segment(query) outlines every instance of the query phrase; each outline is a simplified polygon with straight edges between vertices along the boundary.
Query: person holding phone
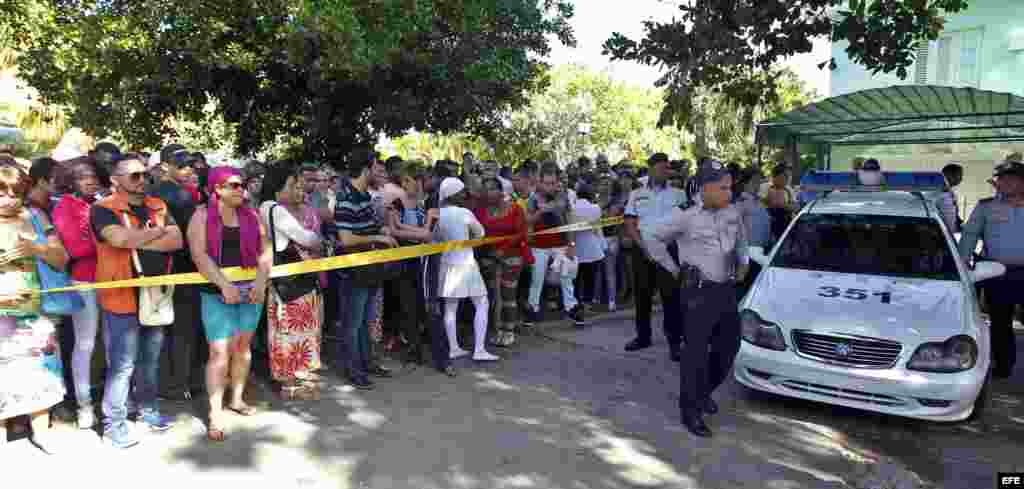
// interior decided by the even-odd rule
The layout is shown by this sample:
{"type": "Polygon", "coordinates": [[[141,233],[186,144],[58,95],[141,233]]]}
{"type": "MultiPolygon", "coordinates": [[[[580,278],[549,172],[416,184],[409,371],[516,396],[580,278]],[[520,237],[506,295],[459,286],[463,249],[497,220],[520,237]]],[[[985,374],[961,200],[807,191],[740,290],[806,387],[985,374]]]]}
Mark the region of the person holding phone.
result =
{"type": "Polygon", "coordinates": [[[246,404],[243,397],[251,362],[251,341],[261,318],[273,257],[267,231],[254,210],[245,205],[244,184],[240,170],[224,166],[211,169],[208,182],[209,204],[196,209],[188,226],[188,239],[192,256],[199,271],[211,284],[203,286],[200,291],[202,321],[209,346],[206,380],[210,406],[208,440],[218,442],[224,440],[223,421],[223,398],[226,388],[230,386],[232,397],[226,408],[243,416],[251,416],[255,411],[246,404]],[[255,281],[232,283],[221,269],[240,267],[257,269],[255,281]]]}

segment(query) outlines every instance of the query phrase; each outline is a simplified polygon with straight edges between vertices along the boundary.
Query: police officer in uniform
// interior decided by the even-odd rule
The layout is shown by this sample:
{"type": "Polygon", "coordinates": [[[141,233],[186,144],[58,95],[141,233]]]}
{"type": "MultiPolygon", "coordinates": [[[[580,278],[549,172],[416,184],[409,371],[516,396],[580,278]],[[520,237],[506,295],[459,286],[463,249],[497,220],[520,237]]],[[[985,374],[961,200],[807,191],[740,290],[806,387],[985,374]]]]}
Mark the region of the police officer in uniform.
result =
{"type": "Polygon", "coordinates": [[[985,282],[990,317],[993,364],[992,375],[996,378],[1009,378],[1016,360],[1015,338],[1012,325],[1015,308],[1024,301],[1020,292],[1024,287],[1024,164],[1016,161],[1007,161],[996,168],[994,177],[998,198],[981,199],[973,211],[967,223],[963,225],[959,251],[964,260],[971,258],[980,237],[984,242],[985,258],[999,262],[1007,268],[1006,274],[985,282]]]}
{"type": "Polygon", "coordinates": [[[737,283],[743,281],[748,270],[747,239],[740,212],[732,203],[732,177],[718,161],[702,167],[695,177],[701,188],[701,202],[687,209],[675,208],[667,218],[641,228],[642,243],[650,258],[669,271],[679,282],[684,300],[685,347],[682,353],[680,384],[680,405],[683,424],[695,435],[708,438],[712,434],[702,418],[706,414],[715,414],[719,410],[710,395],[727,377],[740,346],[741,330],[736,291],[737,283]],[[667,251],[668,243],[677,240],[680,263],[676,263],[667,251]]]}
{"type": "MultiPolygon", "coordinates": [[[[679,304],[679,291],[675,286],[664,287],[672,281],[659,279],[669,268],[661,269],[643,253],[640,247],[633,247],[634,282],[636,289],[636,337],[625,346],[625,351],[635,351],[650,347],[652,343],[651,314],[654,289],[659,289],[664,311],[663,324],[670,351],[670,359],[679,362],[683,325],[679,304]]],[[[685,202],[685,193],[669,186],[670,162],[665,153],[655,153],[648,160],[652,172],[647,183],[630,193],[624,212],[624,234],[638,244],[641,238],[639,229],[667,216],[674,209],[685,202]]]]}

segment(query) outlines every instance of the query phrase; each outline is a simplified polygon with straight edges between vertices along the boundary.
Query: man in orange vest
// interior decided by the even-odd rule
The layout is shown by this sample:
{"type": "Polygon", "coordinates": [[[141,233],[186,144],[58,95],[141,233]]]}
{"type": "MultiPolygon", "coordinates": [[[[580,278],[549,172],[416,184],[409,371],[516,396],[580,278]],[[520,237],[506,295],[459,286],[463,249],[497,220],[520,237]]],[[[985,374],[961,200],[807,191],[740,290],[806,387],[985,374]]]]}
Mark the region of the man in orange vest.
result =
{"type": "MultiPolygon", "coordinates": [[[[127,154],[114,161],[112,179],[116,187],[115,193],[97,202],[90,211],[90,220],[97,242],[97,282],[136,278],[140,274],[134,269],[132,254],[137,252],[143,275],[162,275],[170,272],[171,253],[183,247],[182,235],[164,201],[145,195],[146,169],[142,156],[127,154]]],[[[108,356],[108,369],[102,408],[104,419],[104,439],[116,448],[128,448],[138,443],[127,425],[127,401],[134,374],[134,397],[140,408],[141,422],[152,431],[167,431],[171,426],[170,422],[158,413],[156,403],[159,360],[164,334],[164,326],[140,326],[138,314],[138,291],[134,288],[98,289],[97,296],[102,315],[103,335],[108,356]]]]}

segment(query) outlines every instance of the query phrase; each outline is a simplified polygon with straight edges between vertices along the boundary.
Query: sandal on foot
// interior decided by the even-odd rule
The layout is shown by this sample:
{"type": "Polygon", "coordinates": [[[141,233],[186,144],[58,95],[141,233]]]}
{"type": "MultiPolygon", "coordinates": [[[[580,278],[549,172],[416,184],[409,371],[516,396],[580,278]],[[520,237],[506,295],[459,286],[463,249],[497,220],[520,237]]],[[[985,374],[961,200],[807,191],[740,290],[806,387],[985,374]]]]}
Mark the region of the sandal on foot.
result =
{"type": "Polygon", "coordinates": [[[256,410],[251,406],[246,405],[239,407],[232,406],[228,406],[227,409],[236,413],[242,416],[248,417],[256,414],[256,410]]]}

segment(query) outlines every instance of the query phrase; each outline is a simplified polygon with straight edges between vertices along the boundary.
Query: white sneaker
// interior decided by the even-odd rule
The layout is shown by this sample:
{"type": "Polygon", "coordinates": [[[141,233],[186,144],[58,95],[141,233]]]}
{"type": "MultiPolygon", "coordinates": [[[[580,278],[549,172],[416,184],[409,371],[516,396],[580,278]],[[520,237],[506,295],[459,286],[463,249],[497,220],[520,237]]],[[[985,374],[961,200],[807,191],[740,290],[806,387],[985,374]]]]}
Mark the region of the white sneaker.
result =
{"type": "Polygon", "coordinates": [[[610,301],[608,305],[608,312],[614,312],[616,309],[616,304],[614,301],[610,301]]]}
{"type": "Polygon", "coordinates": [[[469,352],[460,348],[456,350],[451,350],[449,355],[450,359],[455,359],[460,358],[469,354],[469,352]]]}
{"type": "Polygon", "coordinates": [[[497,356],[485,351],[482,351],[473,353],[473,360],[478,361],[496,361],[501,359],[497,356]]]}
{"type": "Polygon", "coordinates": [[[84,430],[92,429],[96,423],[96,419],[93,408],[92,406],[83,406],[78,410],[77,419],[77,425],[79,429],[84,430]]]}

